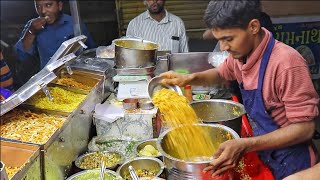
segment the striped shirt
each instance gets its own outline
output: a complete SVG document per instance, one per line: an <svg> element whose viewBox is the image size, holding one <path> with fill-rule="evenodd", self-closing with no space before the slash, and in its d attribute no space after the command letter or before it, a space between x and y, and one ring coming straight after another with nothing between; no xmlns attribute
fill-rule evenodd
<svg viewBox="0 0 320 180"><path fill-rule="evenodd" d="M2 87L11 91L13 91L14 90L13 85L13 81L12 74L9 68L4 59L1 59L0 62L0 87Z"/></svg>
<svg viewBox="0 0 320 180"><path fill-rule="evenodd" d="M185 27L183 22L180 18L173 14L165 10L166 16L159 22L151 17L148 10L131 20L128 26L126 33L127 36L132 36L145 39L146 40L154 42L159 44L160 46L158 50L163 51L171 51L172 53L183 52L188 52L188 45Z"/></svg>

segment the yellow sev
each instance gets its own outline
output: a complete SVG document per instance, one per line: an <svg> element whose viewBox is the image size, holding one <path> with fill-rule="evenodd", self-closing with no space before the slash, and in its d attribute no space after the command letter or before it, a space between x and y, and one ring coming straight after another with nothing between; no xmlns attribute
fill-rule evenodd
<svg viewBox="0 0 320 180"><path fill-rule="evenodd" d="M25 142L30 142L40 144L46 143L56 130L60 128L63 124L65 120L64 118L60 118L46 115L47 114L38 114L27 111L18 110L14 110L6 114L1 117L2 121L0 128L1 137L17 140Z"/></svg>
<svg viewBox="0 0 320 180"><path fill-rule="evenodd" d="M72 112L75 108L76 109L79 104L85 99L86 95L84 95L65 90L61 88L55 87L50 87L49 90L54 99L51 102L49 99L44 93L38 93L28 100L28 102L38 108L52 110L56 110L68 112Z"/></svg>
<svg viewBox="0 0 320 180"><path fill-rule="evenodd" d="M168 133L168 140L166 146L170 152L176 152L175 157L184 160L198 161L196 160L200 158L209 157L205 159L207 159L212 156L218 145L219 144L214 144L209 140L210 138L209 133L202 128L198 126L186 126L186 128L180 128L175 131ZM155 92L152 100L154 104L158 107L163 116L162 117L163 122L169 127L177 127L181 125L191 125L200 122L195 112L189 104L187 98L178 94L171 90L166 89L162 89ZM179 146L175 146L178 142Z"/></svg>
<svg viewBox="0 0 320 180"><path fill-rule="evenodd" d="M6 171L9 179L11 179L20 169L21 168L17 167L5 166Z"/></svg>

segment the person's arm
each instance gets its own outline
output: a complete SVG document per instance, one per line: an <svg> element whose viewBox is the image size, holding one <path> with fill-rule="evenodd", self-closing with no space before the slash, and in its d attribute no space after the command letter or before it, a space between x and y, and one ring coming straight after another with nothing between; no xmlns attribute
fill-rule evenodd
<svg viewBox="0 0 320 180"><path fill-rule="evenodd" d="M180 25L181 37L180 35L181 40L179 46L179 52L189 52L188 41L186 33L186 30L183 22L181 19Z"/></svg>
<svg viewBox="0 0 320 180"><path fill-rule="evenodd" d="M34 43L36 36L37 33L42 30L45 24L45 18L41 17L30 20L27 24L26 24L21 34L21 36L17 43L16 42L15 47L18 59L20 60L24 60L30 58L30 56L33 56L36 52L36 46Z"/></svg>
<svg viewBox="0 0 320 180"><path fill-rule="evenodd" d="M194 73L185 75L179 74L172 71L166 72L159 75L164 78L161 83L166 84L171 84L180 86L184 86L188 84L193 85L197 85L208 86L213 84L217 84L221 83L224 79L220 76L217 68L213 68L205 71L199 72Z"/></svg>
<svg viewBox="0 0 320 180"><path fill-rule="evenodd" d="M238 162L244 153L254 151L277 149L282 148L301 143L305 142L311 139L313 135L315 128L315 124L313 120L309 122L305 122L295 123L261 136L246 138L242 138L234 140L230 140L222 143L216 151L214 155L215 158L205 170L205 171L214 170L212 176L218 175L229 169L236 167Z"/></svg>
<svg viewBox="0 0 320 180"><path fill-rule="evenodd" d="M298 172L283 179L284 180L318 180L320 177L320 163L319 163L314 166L305 170Z"/></svg>
<svg viewBox="0 0 320 180"><path fill-rule="evenodd" d="M45 28L44 27L46 23L45 17L37 17L39 18L32 19L30 25L26 30L23 37L22 36L22 41L24 49L26 50L31 48L38 32Z"/></svg>
<svg viewBox="0 0 320 180"><path fill-rule="evenodd" d="M133 36L133 37L137 35L133 32L136 32L134 30L135 24L134 26L135 22L134 24L134 19L130 21L127 28L126 35L127 36Z"/></svg>

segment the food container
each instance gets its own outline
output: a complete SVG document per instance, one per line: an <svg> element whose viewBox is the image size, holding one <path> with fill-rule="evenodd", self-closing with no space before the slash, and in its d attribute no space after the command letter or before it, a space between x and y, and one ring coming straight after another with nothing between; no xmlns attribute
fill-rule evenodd
<svg viewBox="0 0 320 180"><path fill-rule="evenodd" d="M216 123L221 124L227 126L231 128L239 134L241 133L242 119L242 115L246 113L244 106L241 104L230 100L216 99L211 99L209 100L195 101L190 104L195 111L197 115L202 121L204 123Z"/></svg>
<svg viewBox="0 0 320 180"><path fill-rule="evenodd" d="M179 95L183 95L181 90L179 86L173 85L161 85L160 82L161 82L163 78L159 76L157 76L153 78L149 81L148 86L148 94L150 99L152 99L154 93L158 90L163 89L161 88L166 88L177 92Z"/></svg>
<svg viewBox="0 0 320 180"><path fill-rule="evenodd" d="M4 165L1 169L1 174L0 179L2 180L13 179L11 180L30 179L42 179L40 160L40 150L38 146L30 144L20 143L1 140L0 143L1 145L0 150L1 148L0 158Z"/></svg>
<svg viewBox="0 0 320 180"><path fill-rule="evenodd" d="M122 164L124 160L124 155L118 152L110 152L104 151L102 152L97 152L87 153L80 156L76 159L75 164L78 168L87 170L90 169L95 169L100 167L101 156L98 156L98 153L104 154L106 157L109 157L114 156L112 157L117 158L120 159L111 164L106 164L111 162L110 161L112 160L107 158L106 161L105 165L106 169L112 169L112 170L116 169L118 165ZM82 164L86 158L90 158L91 155L91 157L95 156L96 157L92 158L94 162L92 162L92 166L96 166L95 167L89 168L83 168L85 167L81 166L81 162Z"/></svg>
<svg viewBox="0 0 320 180"><path fill-rule="evenodd" d="M69 180L82 180L95 179L99 179L100 175L100 169L94 169L92 170L88 170L82 171L73 175L66 179ZM121 176L117 173L113 171L106 169L104 175L104 179L111 180L122 180ZM113 177L114 179L110 178ZM108 176L109 178L109 179L107 178Z"/></svg>
<svg viewBox="0 0 320 180"><path fill-rule="evenodd" d="M154 108L154 106L151 100L147 99L140 99L138 100L139 108L145 110L149 110Z"/></svg>
<svg viewBox="0 0 320 180"><path fill-rule="evenodd" d="M157 50L159 46L159 45L153 42L140 39L126 38L128 39L117 39L112 42L115 44L115 61L116 67L117 69L136 68L143 68L153 66L155 66L156 60Z"/></svg>
<svg viewBox="0 0 320 180"><path fill-rule="evenodd" d="M151 177L157 177L161 175L164 169L164 165L163 162L156 158L150 157L140 157L136 158L133 158L135 159L126 162L117 169L117 173L120 174L121 177L125 179L131 179L131 178L128 167L131 165L135 170L138 176L142 178L141 174L146 174L146 171L148 171L148 173L152 172L153 176ZM143 171L144 169L144 173Z"/></svg>
<svg viewBox="0 0 320 180"><path fill-rule="evenodd" d="M142 141L136 144L134 149L137 156L150 157L152 157L161 158L161 154L157 155L149 155L151 156L147 155L149 156L145 156L139 152L148 145L154 147L154 149L160 153L157 148L156 143L157 139L153 138L155 139L151 139L143 141Z"/></svg>
<svg viewBox="0 0 320 180"><path fill-rule="evenodd" d="M130 99L124 99L123 102L123 108L126 110L133 110L138 108L138 99L128 98Z"/></svg>
<svg viewBox="0 0 320 180"><path fill-rule="evenodd" d="M180 159L173 157L176 152L168 152L167 148L165 145L168 140L168 134L174 131L181 130L178 128L184 128L187 126L182 126L170 129L166 131L160 135L157 141L157 147L159 151L160 151L164 158L164 163L168 171L168 179L177 179L181 180L188 179L211 179L210 173L203 173L203 169L208 166L211 160L189 161ZM238 134L230 128L222 125L214 124L195 124L194 126L199 126L204 131L208 131L210 135L211 139L206 139L203 141L211 141L214 143L221 143L226 141L230 139L230 137L234 139L239 138ZM180 146L178 142L175 146ZM214 152L211 153L214 154Z"/></svg>

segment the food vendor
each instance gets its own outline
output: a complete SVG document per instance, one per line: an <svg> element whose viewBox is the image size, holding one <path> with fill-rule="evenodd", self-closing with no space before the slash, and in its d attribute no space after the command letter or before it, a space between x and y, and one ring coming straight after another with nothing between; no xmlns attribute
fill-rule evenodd
<svg viewBox="0 0 320 180"><path fill-rule="evenodd" d="M312 83L309 70L305 59L294 49L285 44L274 39L271 33L266 29L261 27L259 17L261 10L261 4L259 0L251 1L242 0L234 1L228 1L212 0L208 5L204 17L206 24L211 30L214 37L219 41L221 50L228 51L229 55L225 61L218 67L202 72L185 75L178 74L173 72L167 72L160 75L165 78L161 83L183 86L187 84L196 85L207 85L225 80L238 80L244 105L249 117L254 133L254 137L236 139L223 142L214 154L214 159L205 170L211 172L215 176L235 167L244 153L253 151L257 151L260 158L270 169L277 180L282 179L294 173L310 167L316 163L317 155L312 145L312 139L315 129L315 119L318 115L318 106L319 98Z"/></svg>
<svg viewBox="0 0 320 180"><path fill-rule="evenodd" d="M72 17L66 14L62 13L63 3L61 0L36 0L34 1L36 12L38 13L39 17L29 20L23 29L22 34L15 46L18 58L21 61L28 60L30 56L34 56L38 54L40 59L40 68L43 68L58 49L63 42L74 37L73 21ZM84 35L88 38L85 43L89 49L95 47L95 44L85 25L81 24L81 28Z"/></svg>

